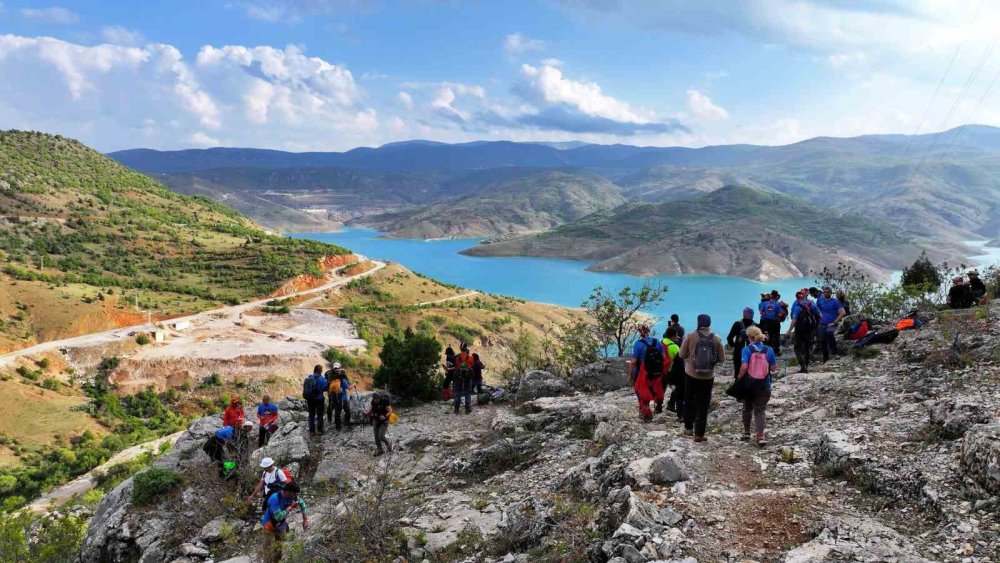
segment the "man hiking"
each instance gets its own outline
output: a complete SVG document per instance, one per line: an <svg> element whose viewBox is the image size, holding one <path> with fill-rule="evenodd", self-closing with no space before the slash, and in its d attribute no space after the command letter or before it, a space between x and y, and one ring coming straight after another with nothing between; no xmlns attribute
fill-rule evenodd
<svg viewBox="0 0 1000 563"><path fill-rule="evenodd" d="M681 339L678 335L677 327L668 327L665 333L664 343L670 361L668 375L664 382L673 386L667 405L667 410L675 412L677 416L677 421L683 423L684 413L684 393L686 376L684 362L679 356Z"/></svg>
<svg viewBox="0 0 1000 563"><path fill-rule="evenodd" d="M759 326L767 336L767 342L776 352L780 357L781 318L783 314L782 306L778 298L775 298L773 294L762 294L762 299L758 307L760 314L760 321Z"/></svg>
<svg viewBox="0 0 1000 563"><path fill-rule="evenodd" d="M454 414L459 414L460 405L463 399L465 404L465 414L471 414L471 390L475 367L475 361L469 350L468 344L463 342L460 348L460 353L455 357L453 383L453 410Z"/></svg>
<svg viewBox="0 0 1000 563"><path fill-rule="evenodd" d="M303 384L303 398L306 400L308 408L308 426L310 435L315 435L317 428L320 435L324 435L324 393L328 387L328 382L323 374L323 369L321 365L316 365L312 373L305 380Z"/></svg>
<svg viewBox="0 0 1000 563"><path fill-rule="evenodd" d="M236 427L240 426L245 419L245 414L241 399L237 396L233 396L230 401L230 404L224 409L223 418L223 426L229 426Z"/></svg>
<svg viewBox="0 0 1000 563"><path fill-rule="evenodd" d="M252 503L255 497L262 493L262 512L266 512L270 498L275 493L281 490L283 486L287 485L293 481L290 475L283 469L278 467L272 458L266 457L260 462L260 466L263 470L262 476L257 485L245 501L249 504Z"/></svg>
<svg viewBox="0 0 1000 563"><path fill-rule="evenodd" d="M258 443L258 448L262 447L268 443L271 435L277 431L279 414L277 405L272 402L270 396L266 394L262 398L262 402L258 405L256 413L259 422Z"/></svg>
<svg viewBox="0 0 1000 563"><path fill-rule="evenodd" d="M474 361L473 368L472 387L472 391L478 395L483 392L483 386L484 382L483 371L485 369L485 365L482 361L478 353L473 353L472 356Z"/></svg>
<svg viewBox="0 0 1000 563"><path fill-rule="evenodd" d="M831 355L839 353L836 340L837 324L846 316L846 312L840 301L833 296L833 289L829 286L824 286L822 295L817 299L816 306L821 316L820 321L820 344L824 363L828 362Z"/></svg>
<svg viewBox="0 0 1000 563"><path fill-rule="evenodd" d="M679 322L679 314L673 313L670 317L667 328L671 328L672 327L676 329L678 337L681 341L684 339L686 333L684 328ZM664 339L668 338L664 333Z"/></svg>
<svg viewBox="0 0 1000 563"><path fill-rule="evenodd" d="M711 317L705 313L697 316L697 330L685 337L678 355L685 360L686 375L684 401L684 417L685 435L694 438L695 442L706 442L707 419L714 382L714 373L716 365L725 356L721 339L711 331Z"/></svg>
<svg viewBox="0 0 1000 563"><path fill-rule="evenodd" d="M281 490L271 495L268 499L264 513L261 520L264 536L262 553L266 562L279 562L282 557L282 544L289 529L287 518L289 514L297 509L302 513L302 521L303 529L308 529L309 525L305 502L298 496L301 490L297 483L293 482L283 486Z"/></svg>
<svg viewBox="0 0 1000 563"><path fill-rule="evenodd" d="M373 422L375 442L377 449L375 457L381 456L385 451L392 452L392 447L386 436L389 423L389 418L392 412L391 406L386 398L379 392L375 392L372 397L370 406L366 414L370 417Z"/></svg>
<svg viewBox="0 0 1000 563"><path fill-rule="evenodd" d="M342 431L342 424L350 425L349 390L351 386L346 370L338 363L334 363L331 369L327 372L328 386L326 414L328 422L334 423L337 431Z"/></svg>
<svg viewBox="0 0 1000 563"><path fill-rule="evenodd" d="M820 320L820 315L815 304L810 298L807 290L803 289L796 292L796 299L791 308L791 322L787 334L793 334L794 349L800 373L808 373L809 366L811 361L813 343Z"/></svg>
<svg viewBox="0 0 1000 563"><path fill-rule="evenodd" d="M650 331L648 325L642 325L637 329L640 337L634 344L632 356L630 377L639 402L639 408L643 422L651 422L653 415L648 405L651 401L655 403L655 410L657 414L662 412L664 393L664 377L668 362L663 344L655 339L649 337Z"/></svg>
<svg viewBox="0 0 1000 563"><path fill-rule="evenodd" d="M753 319L754 315L754 310L749 307L743 308L742 318L733 324L726 339L728 345L731 351L734 369L734 377L738 376L741 364L743 348L750 343L747 334L747 329L756 325Z"/></svg>

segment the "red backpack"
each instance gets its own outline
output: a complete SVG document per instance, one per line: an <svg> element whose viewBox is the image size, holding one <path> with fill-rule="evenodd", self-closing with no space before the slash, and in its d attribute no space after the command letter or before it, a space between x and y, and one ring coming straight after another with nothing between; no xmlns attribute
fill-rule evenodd
<svg viewBox="0 0 1000 563"><path fill-rule="evenodd" d="M752 378L758 380L765 380L770 371L770 366L766 348L758 349L751 346L750 351L751 353L748 366L748 375Z"/></svg>

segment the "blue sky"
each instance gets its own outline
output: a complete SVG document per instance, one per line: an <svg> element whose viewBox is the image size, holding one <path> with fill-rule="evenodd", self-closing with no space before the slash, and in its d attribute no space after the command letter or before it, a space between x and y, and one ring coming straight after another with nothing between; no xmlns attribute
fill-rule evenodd
<svg viewBox="0 0 1000 563"><path fill-rule="evenodd" d="M989 0L733 0L709 3L673 0L411 1L369 0L231 0L194 2L124 1L40 3L1 0L0 21L0 128L38 129L76 137L101 150L147 147L255 146L291 150L340 150L416 138L454 142L487 139L534 140L695 146L730 143L782 144L820 135L930 132L969 122L1000 125L1000 34L1000 7Z"/></svg>

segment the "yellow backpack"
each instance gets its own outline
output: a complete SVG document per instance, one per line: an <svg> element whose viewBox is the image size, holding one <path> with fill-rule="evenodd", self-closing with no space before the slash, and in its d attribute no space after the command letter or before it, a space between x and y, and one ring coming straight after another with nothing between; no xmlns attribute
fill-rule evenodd
<svg viewBox="0 0 1000 563"><path fill-rule="evenodd" d="M341 379L337 378L329 381L328 393L332 395L340 393L342 384Z"/></svg>
<svg viewBox="0 0 1000 563"><path fill-rule="evenodd" d="M391 424L395 424L398 422L398 418L395 412L391 412L388 417L388 422Z"/></svg>

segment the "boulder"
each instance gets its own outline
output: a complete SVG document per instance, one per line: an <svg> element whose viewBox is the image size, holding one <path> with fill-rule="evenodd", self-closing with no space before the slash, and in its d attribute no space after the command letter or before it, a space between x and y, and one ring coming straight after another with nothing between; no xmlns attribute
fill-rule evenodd
<svg viewBox="0 0 1000 563"><path fill-rule="evenodd" d="M522 377L519 383L516 398L518 402L530 401L542 397L550 397L564 395L572 393L572 389L567 382L555 375L545 371L538 370L529 372Z"/></svg>
<svg viewBox="0 0 1000 563"><path fill-rule="evenodd" d="M335 487L339 487L349 482L351 478L351 473L348 467L335 459L327 457L320 462L313 476L313 482L317 484L324 483Z"/></svg>
<svg viewBox="0 0 1000 563"><path fill-rule="evenodd" d="M829 561L903 561L915 563L928 563L908 541L905 537L877 521L865 518L842 517L828 519L824 524L824 528L816 538L787 552L781 561L785 563L817 563Z"/></svg>
<svg viewBox="0 0 1000 563"><path fill-rule="evenodd" d="M215 518L203 526L199 534L200 540L207 543L214 543L222 540L226 529L234 532L240 530L244 521L228 518L225 516L220 516Z"/></svg>
<svg viewBox="0 0 1000 563"><path fill-rule="evenodd" d="M310 456L310 450L308 442L306 427L299 423L293 422L280 428L271 438L267 445L253 452L250 459L251 467L256 467L264 457L271 457L278 465L283 466L296 462L302 462Z"/></svg>
<svg viewBox="0 0 1000 563"><path fill-rule="evenodd" d="M676 482L688 480L686 470L680 461L673 453L666 453L653 458L643 458L632 461L626 469L628 476L634 481L637 486L642 487L652 485L670 485Z"/></svg>
<svg viewBox="0 0 1000 563"><path fill-rule="evenodd" d="M512 503L502 513L498 530L506 544L516 549L526 549L536 544L551 528L555 523L552 514L552 504L533 499Z"/></svg>
<svg viewBox="0 0 1000 563"><path fill-rule="evenodd" d="M628 358L624 357L609 358L578 368L571 373L570 383L574 389L586 392L604 392L617 390L630 387L627 364Z"/></svg>
<svg viewBox="0 0 1000 563"><path fill-rule="evenodd" d="M994 494L1000 494L1000 423L977 425L968 430L963 439L961 451L961 465L966 474L971 477L985 489Z"/></svg>
<svg viewBox="0 0 1000 563"><path fill-rule="evenodd" d="M983 405L982 401L976 401L958 398L945 400L937 404L930 412L930 424L937 429L939 434L944 439L956 439L962 437L973 425L989 423L992 419L992 415Z"/></svg>
<svg viewBox="0 0 1000 563"><path fill-rule="evenodd" d="M854 443L846 433L834 430L825 432L821 435L815 457L816 464L829 463L840 465L847 465L864 459L862 446Z"/></svg>
<svg viewBox="0 0 1000 563"><path fill-rule="evenodd" d="M279 411L307 411L307 406L306 401L303 399L290 396L287 396L277 403Z"/></svg>

